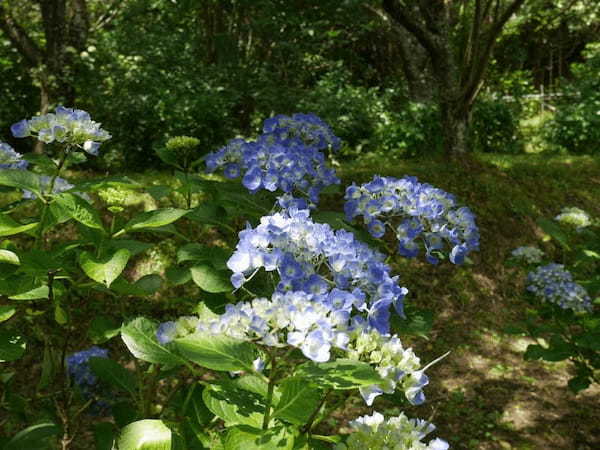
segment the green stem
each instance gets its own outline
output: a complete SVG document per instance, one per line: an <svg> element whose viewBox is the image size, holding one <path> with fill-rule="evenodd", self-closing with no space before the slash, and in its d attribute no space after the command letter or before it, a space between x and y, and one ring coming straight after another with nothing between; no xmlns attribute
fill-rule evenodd
<svg viewBox="0 0 600 450"><path fill-rule="evenodd" d="M271 358L271 363L269 379L265 410L262 428L263 430L267 430L271 417L271 406L273 398L275 383L276 361L274 353Z"/></svg>
<svg viewBox="0 0 600 450"><path fill-rule="evenodd" d="M317 406L310 415L308 420L306 424L302 427L301 432L310 434L311 429L319 412L324 405L328 397L332 391L330 388L323 396L321 400Z"/></svg>

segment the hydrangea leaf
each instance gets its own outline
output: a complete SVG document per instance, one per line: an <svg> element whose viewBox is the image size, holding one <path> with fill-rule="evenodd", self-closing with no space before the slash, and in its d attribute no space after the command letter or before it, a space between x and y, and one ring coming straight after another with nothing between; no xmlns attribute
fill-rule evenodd
<svg viewBox="0 0 600 450"><path fill-rule="evenodd" d="M8 305L0 305L0 323L5 321L9 319L15 314L16 310L17 309L13 307Z"/></svg>
<svg viewBox="0 0 600 450"><path fill-rule="evenodd" d="M108 358L93 357L89 359L89 364L94 374L98 376L99 379L113 386L129 393L134 397L137 395L136 380L132 372L131 372L116 362Z"/></svg>
<svg viewBox="0 0 600 450"><path fill-rule="evenodd" d="M3 263L15 265L19 265L21 264L18 255L11 251L10 250L0 249L0 264Z"/></svg>
<svg viewBox="0 0 600 450"><path fill-rule="evenodd" d="M79 262L84 272L93 280L103 284L107 287L109 287L123 271L130 257L130 252L126 249L117 250L112 256L101 261L96 260L89 252L83 252L79 258Z"/></svg>
<svg viewBox="0 0 600 450"><path fill-rule="evenodd" d="M0 237L9 236L32 230L34 228L38 226L38 222L29 223L23 225L15 221L9 216L4 214L0 214Z"/></svg>
<svg viewBox="0 0 600 450"><path fill-rule="evenodd" d="M542 218L537 221L537 223L548 236L555 240L566 250L570 250L570 247L568 241L569 240L567 236L564 232L559 225L547 219Z"/></svg>
<svg viewBox="0 0 600 450"><path fill-rule="evenodd" d="M232 290L232 286L229 279L228 272L218 270L208 265L198 265L190 268L190 272L194 283L207 292L212 293L220 293L227 292Z"/></svg>
<svg viewBox="0 0 600 450"><path fill-rule="evenodd" d="M23 336L9 330L0 330L0 362L7 362L17 360L24 354L26 346L26 342Z"/></svg>
<svg viewBox="0 0 600 450"><path fill-rule="evenodd" d="M38 175L25 170L9 169L0 170L0 186L7 186L30 191L40 198L41 196L41 187Z"/></svg>
<svg viewBox="0 0 600 450"><path fill-rule="evenodd" d="M63 193L55 197L54 201L58 204L69 217L88 227L103 230L103 225L98 213L86 200L77 195L70 193Z"/></svg>
<svg viewBox="0 0 600 450"><path fill-rule="evenodd" d="M322 398L322 391L303 379L296 378L292 378L283 381L280 386L281 394L281 398L274 410L273 417L282 419L293 424L300 425L306 424L312 413L319 404Z"/></svg>
<svg viewBox="0 0 600 450"><path fill-rule="evenodd" d="M181 358L166 347L159 344L156 338L156 333L158 326L155 322L139 317L122 326L121 331L122 338L131 353L137 358L148 362L174 366L182 364Z"/></svg>
<svg viewBox="0 0 600 450"><path fill-rule="evenodd" d="M265 430L248 426L240 425L228 429L224 441L224 450L290 450L294 448L294 434L285 427L281 426L275 427Z"/></svg>
<svg viewBox="0 0 600 450"><path fill-rule="evenodd" d="M31 450L44 449L48 448L49 443L46 439L59 434L61 430L59 426L51 422L45 422L28 427L16 434L3 448L3 450L19 450L26 449Z"/></svg>
<svg viewBox="0 0 600 450"><path fill-rule="evenodd" d="M236 371L240 370L253 371L253 361L255 358L255 347L250 343L238 340L227 336L221 335L216 336L200 334L193 334L174 341L177 348L181 354L189 360L199 365L213 370L226 371Z"/></svg>
<svg viewBox="0 0 600 450"><path fill-rule="evenodd" d="M296 378L308 380L320 386L326 386L338 389L351 389L381 383L382 379L372 367L368 364L363 362L346 359L339 359L332 362L319 364L311 362L308 362L298 367L294 375Z"/></svg>
<svg viewBox="0 0 600 450"><path fill-rule="evenodd" d="M142 213L136 216L125 225L124 229L117 233L117 235L130 231L136 231L148 228L158 228L173 223L185 215L187 211L182 209L166 208Z"/></svg>
<svg viewBox="0 0 600 450"><path fill-rule="evenodd" d="M127 425L122 431L118 443L119 450L172 450L172 431L160 420L140 420Z"/></svg>
<svg viewBox="0 0 600 450"><path fill-rule="evenodd" d="M88 335L94 344L101 344L118 335L121 327L113 320L109 317L105 316L96 316L92 321L88 329Z"/></svg>
<svg viewBox="0 0 600 450"><path fill-rule="evenodd" d="M149 296L155 294L160 289L162 282L162 278L156 274L149 274L139 279L134 283L129 283L120 276L112 285L112 290L120 294L138 296Z"/></svg>
<svg viewBox="0 0 600 450"><path fill-rule="evenodd" d="M22 301L23 300L32 300L47 299L49 294L49 289L47 285L41 285L28 290L24 292L9 296L9 299Z"/></svg>
<svg viewBox="0 0 600 450"><path fill-rule="evenodd" d="M212 384L204 389L203 394L203 399L205 404L211 412L223 420L227 427L235 425L247 425L258 428L261 428L265 410L265 406L260 395L242 389L232 382L227 381Z"/></svg>

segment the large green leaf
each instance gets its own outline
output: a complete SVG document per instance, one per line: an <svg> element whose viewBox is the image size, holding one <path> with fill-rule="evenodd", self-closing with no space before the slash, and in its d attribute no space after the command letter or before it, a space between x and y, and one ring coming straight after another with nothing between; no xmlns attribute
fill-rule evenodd
<svg viewBox="0 0 600 450"><path fill-rule="evenodd" d="M26 345L25 339L18 333L7 330L0 330L0 362L7 362L19 359L25 351Z"/></svg>
<svg viewBox="0 0 600 450"><path fill-rule="evenodd" d="M5 321L9 319L15 314L16 310L17 309L9 305L0 305L0 323Z"/></svg>
<svg viewBox="0 0 600 450"><path fill-rule="evenodd" d="M221 293L231 291L233 288L230 281L229 272L218 270L211 266L207 265L198 265L190 268L190 273L195 284L205 291L211 293Z"/></svg>
<svg viewBox="0 0 600 450"><path fill-rule="evenodd" d="M70 193L62 193L54 198L54 200L63 210L71 218L88 227L96 229L103 230L103 225L97 210L92 207L86 200L77 195Z"/></svg>
<svg viewBox="0 0 600 450"><path fill-rule="evenodd" d="M327 363L320 363L308 362L298 367L294 375L300 379L304 378L320 386L326 386L338 389L351 389L381 383L382 379L374 369L367 363L346 359L339 359L335 361Z"/></svg>
<svg viewBox="0 0 600 450"><path fill-rule="evenodd" d="M1 249L0 250L0 263L3 263L15 265L20 265L20 261L18 255L13 252L9 250Z"/></svg>
<svg viewBox="0 0 600 450"><path fill-rule="evenodd" d="M130 351L136 358L153 363L158 363L171 366L182 364L183 362L180 357L165 347L159 344L156 338L157 324L145 318L137 318L124 325L121 329L121 335L124 342Z"/></svg>
<svg viewBox="0 0 600 450"><path fill-rule="evenodd" d="M129 393L134 397L137 395L136 379L132 372L126 369L115 361L108 358L103 358L93 357L89 359L89 363L92 370L101 380L113 386Z"/></svg>
<svg viewBox="0 0 600 450"><path fill-rule="evenodd" d="M41 285L20 293L16 294L10 296L9 299L14 300L32 300L47 299L49 295L49 289L47 285Z"/></svg>
<svg viewBox="0 0 600 450"><path fill-rule="evenodd" d="M265 430L243 425L228 428L224 441L224 450L290 450L294 448L294 433L282 426L275 427Z"/></svg>
<svg viewBox="0 0 600 450"><path fill-rule="evenodd" d="M164 209L160 209L139 214L128 222L122 231L116 234L120 234L124 231L134 231L149 228L158 228L172 223L184 216L188 212L184 209L166 208Z"/></svg>
<svg viewBox="0 0 600 450"><path fill-rule="evenodd" d="M537 222L544 232L559 243L565 250L570 250L569 241L568 237L558 224L545 218L540 218Z"/></svg>
<svg viewBox="0 0 600 450"><path fill-rule="evenodd" d="M88 329L88 335L94 344L100 344L109 340L119 334L121 326L108 316L95 316Z"/></svg>
<svg viewBox="0 0 600 450"><path fill-rule="evenodd" d="M60 427L53 423L47 422L33 425L17 433L3 448L3 450L32 450L45 449L49 448L48 437L60 434Z"/></svg>
<svg viewBox="0 0 600 450"><path fill-rule="evenodd" d="M211 384L204 389L203 394L203 399L205 404L211 412L223 420L227 427L240 424L261 428L265 411L265 406L260 395L242 389L233 382L228 381Z"/></svg>
<svg viewBox="0 0 600 450"><path fill-rule="evenodd" d="M41 196L41 192L39 176L31 172L24 170L2 169L4 170L0 170L0 186L7 186L31 191L39 197Z"/></svg>
<svg viewBox="0 0 600 450"><path fill-rule="evenodd" d="M79 258L79 262L84 272L92 279L109 287L112 283L123 271L130 257L130 252L126 249L117 250L112 256L101 261L96 260L89 252L83 252Z"/></svg>
<svg viewBox="0 0 600 450"><path fill-rule="evenodd" d="M0 213L0 237L9 236L32 230L34 228L38 226L38 222L29 223L23 225L15 221L9 216L5 214Z"/></svg>
<svg viewBox="0 0 600 450"><path fill-rule="evenodd" d="M281 398L274 410L273 417L282 419L296 425L303 425L308 421L312 413L319 404L322 398L322 391L310 383L303 379L297 378L292 378L283 381L280 385Z"/></svg>
<svg viewBox="0 0 600 450"><path fill-rule="evenodd" d="M160 420L141 420L127 425L122 431L118 443L119 450L171 450L172 446L172 431Z"/></svg>
<svg viewBox="0 0 600 450"><path fill-rule="evenodd" d="M252 371L253 361L255 358L255 348L253 344L235 339L224 335L218 335L216 336L197 333L175 340L175 344L180 353L189 360L199 365L213 370L226 371L237 371L241 370Z"/></svg>
<svg viewBox="0 0 600 450"><path fill-rule="evenodd" d="M149 296L155 294L160 289L162 282L162 278L156 274L149 274L139 279L133 283L129 283L122 278L118 278L112 285L112 290L120 294L138 296Z"/></svg>

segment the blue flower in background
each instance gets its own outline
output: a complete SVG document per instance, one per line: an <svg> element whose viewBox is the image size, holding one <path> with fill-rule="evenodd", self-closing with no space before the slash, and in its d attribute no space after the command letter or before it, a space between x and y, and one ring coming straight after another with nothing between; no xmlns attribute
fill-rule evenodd
<svg viewBox="0 0 600 450"><path fill-rule="evenodd" d="M479 232L475 222L475 217L468 207L459 207L453 195L427 184L419 183L415 177L396 178L375 176L371 181L361 186L353 184L346 189L344 210L349 221L361 216L371 235L377 238L382 238L388 230L396 236L399 254L409 258L415 257L424 249L426 260L432 264L437 264L445 249L449 260L454 264L462 264L470 252L479 249Z"/></svg>
<svg viewBox="0 0 600 450"><path fill-rule="evenodd" d="M107 415L110 411L110 405L108 401L109 393L105 387L99 383L89 364L89 360L93 357L100 358L108 358L108 350L95 346L90 347L92 348L71 354L66 360L67 370L74 384L79 387L83 396L88 400L95 399L90 408L89 412L96 415Z"/></svg>
<svg viewBox="0 0 600 450"><path fill-rule="evenodd" d="M564 265L552 263L547 265L539 267L528 274L527 281L528 283L527 290L543 301L554 304L564 309L571 309L576 312L590 312L592 308L591 298L582 286L573 281L572 274L564 268Z"/></svg>
<svg viewBox="0 0 600 450"><path fill-rule="evenodd" d="M5 169L22 170L26 169L28 165L27 161L22 159L22 155L17 152L9 145L0 141L0 169Z"/></svg>

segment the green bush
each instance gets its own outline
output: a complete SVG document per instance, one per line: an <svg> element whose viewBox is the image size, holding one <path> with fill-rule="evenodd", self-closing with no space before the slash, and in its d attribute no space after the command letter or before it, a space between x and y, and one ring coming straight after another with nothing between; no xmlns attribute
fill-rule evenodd
<svg viewBox="0 0 600 450"><path fill-rule="evenodd" d="M589 154L600 153L600 43L589 45L584 53L586 57L585 63L572 65L575 77L574 81L565 90L565 100L559 104L553 121L549 122L544 136L551 146L560 150L578 154Z"/></svg>
<svg viewBox="0 0 600 450"><path fill-rule="evenodd" d="M518 114L507 103L500 100L484 98L477 101L474 107L470 132L471 145L474 151L490 153L517 153L522 151L523 147L522 141L520 137Z"/></svg>

